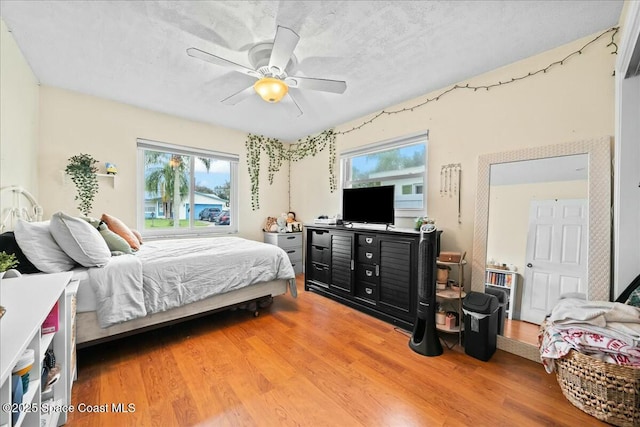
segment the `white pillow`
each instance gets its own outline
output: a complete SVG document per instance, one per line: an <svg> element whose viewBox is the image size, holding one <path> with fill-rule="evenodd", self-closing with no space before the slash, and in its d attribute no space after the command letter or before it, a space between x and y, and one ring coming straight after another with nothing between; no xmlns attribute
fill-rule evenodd
<svg viewBox="0 0 640 427"><path fill-rule="evenodd" d="M84 267L102 267L108 263L111 257L111 253L105 241L100 234L98 230L93 227L83 219L72 217L61 212L53 213L50 223L50 231L57 244L74 260Z"/></svg>
<svg viewBox="0 0 640 427"><path fill-rule="evenodd" d="M75 262L59 247L50 232L50 221L36 222L29 222L19 219L16 224L14 232L17 244L30 262L39 270L46 273L53 273L67 271L71 270L75 266Z"/></svg>

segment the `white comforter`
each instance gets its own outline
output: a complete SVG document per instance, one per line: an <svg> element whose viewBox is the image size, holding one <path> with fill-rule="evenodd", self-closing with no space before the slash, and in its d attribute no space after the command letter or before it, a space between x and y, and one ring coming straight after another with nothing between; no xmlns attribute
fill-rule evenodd
<svg viewBox="0 0 640 427"><path fill-rule="evenodd" d="M165 240L146 242L136 254L115 257L103 268L89 268L90 282L98 298L98 318L101 328L149 314L166 310L260 282L281 279L295 279L295 274L286 252L277 246L235 237L219 237L213 238Z"/></svg>

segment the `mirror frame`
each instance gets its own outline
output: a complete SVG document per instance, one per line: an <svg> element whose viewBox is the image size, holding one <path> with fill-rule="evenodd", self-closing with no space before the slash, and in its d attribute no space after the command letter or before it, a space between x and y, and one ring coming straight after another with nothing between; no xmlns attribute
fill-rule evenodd
<svg viewBox="0 0 640 427"><path fill-rule="evenodd" d="M490 175L491 165L512 162L581 154L588 154L588 191L589 197L588 206L589 224L587 272L588 296L590 300L610 300L611 286L610 270L611 242L611 137L600 138L489 154L479 156L473 246L471 291L484 292L489 203ZM498 348L540 363L538 347L498 335L497 344Z"/></svg>

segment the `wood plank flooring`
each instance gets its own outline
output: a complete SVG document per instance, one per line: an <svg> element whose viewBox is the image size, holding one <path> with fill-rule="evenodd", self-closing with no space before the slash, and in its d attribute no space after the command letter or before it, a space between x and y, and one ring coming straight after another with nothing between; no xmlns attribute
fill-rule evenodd
<svg viewBox="0 0 640 427"><path fill-rule="evenodd" d="M466 355L462 348L446 349L439 357L424 357L408 348L408 333L314 293L304 292L302 274L298 279L299 298L280 296L256 318L246 311L228 311L105 344L80 350L78 379L73 388L72 402L77 411L70 414L67 425L74 426L472 426L548 426L605 425L571 405L563 396L553 375L546 374L541 365L498 350L489 362L483 362ZM134 404L135 412L113 412L112 403ZM108 408L108 412L79 412L82 403L96 409Z"/></svg>

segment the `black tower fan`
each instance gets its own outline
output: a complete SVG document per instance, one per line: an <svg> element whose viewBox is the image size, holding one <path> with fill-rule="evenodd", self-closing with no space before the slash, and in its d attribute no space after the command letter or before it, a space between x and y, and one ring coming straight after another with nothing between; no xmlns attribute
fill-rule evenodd
<svg viewBox="0 0 640 427"><path fill-rule="evenodd" d="M436 309L436 261L438 246L438 233L434 224L425 224L420 228L421 236L419 245L418 288L418 299L417 316L409 345L414 351L426 356L438 356L442 354L443 350L436 331L436 323L435 319Z"/></svg>

